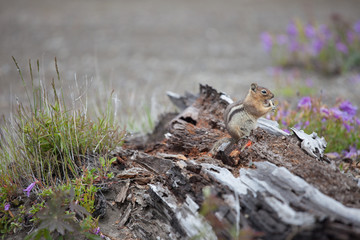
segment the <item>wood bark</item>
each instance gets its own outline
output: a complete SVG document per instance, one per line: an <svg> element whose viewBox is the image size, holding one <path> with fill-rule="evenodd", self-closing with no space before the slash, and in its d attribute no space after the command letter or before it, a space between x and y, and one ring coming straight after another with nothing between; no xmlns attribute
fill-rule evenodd
<svg viewBox="0 0 360 240"><path fill-rule="evenodd" d="M301 148L301 140L294 135L283 134L276 126L255 129L249 138L243 140L237 145L231 144L214 155L209 154L215 142L222 138L229 137L225 130L222 115L229 101L227 96L210 87L201 85L199 96L188 94L180 101L180 113L167 122L158 126L152 135L129 139L124 147L120 148L114 153L118 158L118 164L112 167L118 168L117 178L123 184L111 186L119 192L115 195L104 193L108 203L117 202L109 208L119 213L115 219L104 218L99 225L111 224L118 230L109 232L106 236L111 239L360 239L360 189L355 179L342 173L325 157L310 154ZM239 149L250 139L253 144L242 151ZM181 98L176 95L170 94L174 98Z"/></svg>

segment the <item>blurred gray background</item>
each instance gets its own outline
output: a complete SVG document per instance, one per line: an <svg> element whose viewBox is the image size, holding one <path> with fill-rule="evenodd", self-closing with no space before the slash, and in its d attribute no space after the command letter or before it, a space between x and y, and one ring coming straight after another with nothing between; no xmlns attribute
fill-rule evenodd
<svg viewBox="0 0 360 240"><path fill-rule="evenodd" d="M180 93L186 91L197 92L199 83L209 84L235 98L242 98L250 82L257 82L262 85L274 87L274 80L270 73L272 62L262 49L259 36L264 30L276 33L284 32L290 20L296 18L305 22L312 21L328 24L332 13L340 14L344 19L353 22L360 18L360 0L299 0L295 1L283 0L226 0L222 1L206 0L185 0L181 1L163 0L63 0L59 1L41 0L0 0L0 114L7 116L11 110L10 106L15 103L16 98L23 99L24 89L11 56L16 58L27 80L28 60L32 58L33 64L39 59L43 81L50 82L56 75L53 57L57 57L61 76L67 88L65 92L75 98L85 93L94 105L88 107L101 108L113 89L118 117L135 123L144 111L148 111L154 117L164 111L172 109L165 96L168 90ZM340 77L326 77L313 75L314 84L331 97L346 97L359 103L358 94L359 86L354 86Z"/></svg>

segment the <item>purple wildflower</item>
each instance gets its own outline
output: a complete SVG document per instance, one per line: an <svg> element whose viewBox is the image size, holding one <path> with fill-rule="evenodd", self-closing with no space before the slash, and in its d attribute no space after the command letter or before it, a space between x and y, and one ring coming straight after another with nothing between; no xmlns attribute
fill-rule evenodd
<svg viewBox="0 0 360 240"><path fill-rule="evenodd" d="M316 32L314 27L310 24L308 24L305 28L305 34L308 39L311 39L315 36Z"/></svg>
<svg viewBox="0 0 360 240"><path fill-rule="evenodd" d="M10 204L8 202L6 205L5 203L4 209L5 211L9 211L10 207Z"/></svg>
<svg viewBox="0 0 360 240"><path fill-rule="evenodd" d="M283 129L283 131L290 134L290 131L287 129Z"/></svg>
<svg viewBox="0 0 360 240"><path fill-rule="evenodd" d="M304 124L303 128L305 128L309 125L309 121L307 120Z"/></svg>
<svg viewBox="0 0 360 240"><path fill-rule="evenodd" d="M343 126L345 127L348 132L352 132L351 131L354 127L349 125L347 122L343 122Z"/></svg>
<svg viewBox="0 0 360 240"><path fill-rule="evenodd" d="M315 38L312 42L311 44L312 48L312 52L313 56L317 56L322 50L323 49L325 44L323 40L319 38Z"/></svg>
<svg viewBox="0 0 360 240"><path fill-rule="evenodd" d="M346 113L351 117L355 116L357 111L357 107L353 105L352 104L350 101L344 101L340 104L339 109L342 111Z"/></svg>
<svg viewBox="0 0 360 240"><path fill-rule="evenodd" d="M284 110L283 113L283 117L285 117L289 116L291 112L288 110Z"/></svg>
<svg viewBox="0 0 360 240"><path fill-rule="evenodd" d="M267 52L270 52L272 48L273 44L272 37L268 32L264 32L261 34L261 38L264 50Z"/></svg>
<svg viewBox="0 0 360 240"><path fill-rule="evenodd" d="M287 28L287 32L288 36L290 36L292 38L296 38L298 34L298 31L296 26L294 22L295 21L291 21L288 25Z"/></svg>
<svg viewBox="0 0 360 240"><path fill-rule="evenodd" d="M311 108L311 99L308 95L307 97L304 97L300 99L297 106L299 107L297 108Z"/></svg>
<svg viewBox="0 0 360 240"><path fill-rule="evenodd" d="M332 37L331 31L329 29L326 25L320 25L319 30L319 31L326 41L331 39Z"/></svg>
<svg viewBox="0 0 360 240"><path fill-rule="evenodd" d="M330 114L330 113L329 109L325 108L326 107L321 107L320 109L320 113L326 116L327 118Z"/></svg>
<svg viewBox="0 0 360 240"><path fill-rule="evenodd" d="M355 118L355 121L357 125L360 125L360 119L359 118Z"/></svg>
<svg viewBox="0 0 360 240"><path fill-rule="evenodd" d="M276 117L275 115L275 120L277 121L281 119L285 118L289 115L289 111L287 111L282 108L280 108L277 112Z"/></svg>
<svg viewBox="0 0 360 240"><path fill-rule="evenodd" d="M360 151L355 148L357 147L353 146L350 146L349 151L345 152L345 156L343 157L348 158L350 158L358 156L360 153Z"/></svg>
<svg viewBox="0 0 360 240"><path fill-rule="evenodd" d="M300 44L301 43L299 43L294 39L292 39L289 44L289 48L288 46L290 52L295 52L301 50L302 48Z"/></svg>
<svg viewBox="0 0 360 240"><path fill-rule="evenodd" d="M354 25L353 27L354 31L358 34L360 34L360 20L358 20Z"/></svg>
<svg viewBox="0 0 360 240"><path fill-rule="evenodd" d="M350 44L352 44L355 38L354 32L352 31L348 31L347 34L347 42Z"/></svg>
<svg viewBox="0 0 360 240"><path fill-rule="evenodd" d="M345 111L347 110L341 110L338 108L331 108L330 110L332 114L335 118L343 121L346 122L348 121L353 122L352 118L354 117Z"/></svg>
<svg viewBox="0 0 360 240"><path fill-rule="evenodd" d="M299 122L298 123L294 125L294 128L298 129L299 130L300 130L302 126L302 122L301 121Z"/></svg>
<svg viewBox="0 0 360 240"><path fill-rule="evenodd" d="M99 235L100 231L100 227L97 227L95 231L94 230L95 235Z"/></svg>
<svg viewBox="0 0 360 240"><path fill-rule="evenodd" d="M344 113L340 110L337 108L331 108L330 110L333 116L337 119L342 119L344 117Z"/></svg>
<svg viewBox="0 0 360 240"><path fill-rule="evenodd" d="M346 54L348 53L348 48L345 44L341 42L337 42L336 45L336 49L340 52Z"/></svg>
<svg viewBox="0 0 360 240"><path fill-rule="evenodd" d="M33 188L36 184L36 182L31 183L26 189L23 189L24 192L26 192L28 198L30 195L30 193Z"/></svg>
<svg viewBox="0 0 360 240"><path fill-rule="evenodd" d="M281 46L286 44L288 43L288 39L286 35L280 34L282 35L278 35L277 38L277 44Z"/></svg>

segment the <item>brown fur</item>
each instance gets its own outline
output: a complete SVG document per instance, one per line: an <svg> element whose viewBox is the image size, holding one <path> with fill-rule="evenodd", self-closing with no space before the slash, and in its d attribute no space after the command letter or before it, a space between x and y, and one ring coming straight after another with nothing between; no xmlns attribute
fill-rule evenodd
<svg viewBox="0 0 360 240"><path fill-rule="evenodd" d="M256 119L261 117L271 111L272 107L269 105L270 106L265 106L265 105L268 101L274 97L274 94L268 89L261 86L259 86L255 83L252 83L248 94L243 102L245 109L248 113L256 118ZM262 94L262 90L266 90L266 94Z"/></svg>
<svg viewBox="0 0 360 240"><path fill-rule="evenodd" d="M268 103L275 95L268 89L257 85L254 82L251 86L247 95L243 101L234 102L228 106L224 113L224 117L225 123L227 130L233 139L238 140L249 135L251 131L256 125L256 120L272 110L272 106Z"/></svg>

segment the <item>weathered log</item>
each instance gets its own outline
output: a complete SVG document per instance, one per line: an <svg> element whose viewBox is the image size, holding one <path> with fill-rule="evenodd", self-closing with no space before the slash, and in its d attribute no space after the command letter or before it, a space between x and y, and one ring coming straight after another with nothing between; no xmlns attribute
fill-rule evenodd
<svg viewBox="0 0 360 240"><path fill-rule="evenodd" d="M310 155L316 158L323 158L324 156L324 149L326 148L326 144L327 144L324 138L319 138L316 133L313 132L311 135L306 134L303 130L297 130L296 128L292 128L292 130L298 138L302 141L301 143L301 147Z"/></svg>
<svg viewBox="0 0 360 240"><path fill-rule="evenodd" d="M111 206L121 215L116 219L104 219L99 222L104 229L113 221L118 228L116 232L109 230L108 236L114 239L233 239L240 235L251 238L272 239L360 239L360 189L352 178L342 173L327 162L316 160L322 158L321 154L314 156L301 148L301 143L296 136L285 134L277 130L276 125L265 123L268 127L255 129L249 137L236 145L229 143L220 154L213 155L209 154L213 144L222 138L228 137L222 119L222 114L229 101L228 97L208 86L201 86L199 96L195 99L186 100L186 96L182 98L182 112L172 119L162 137L158 134L156 142L145 142L143 148L146 152L134 149L131 142L116 152L124 165L117 175L118 179L129 182L129 186L122 184L112 186L122 193L118 195L117 205ZM240 152L241 147L249 139L254 144ZM107 195L108 202L115 201L117 195ZM127 197L123 196L126 188Z"/></svg>

